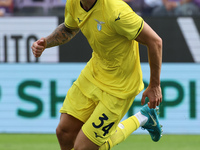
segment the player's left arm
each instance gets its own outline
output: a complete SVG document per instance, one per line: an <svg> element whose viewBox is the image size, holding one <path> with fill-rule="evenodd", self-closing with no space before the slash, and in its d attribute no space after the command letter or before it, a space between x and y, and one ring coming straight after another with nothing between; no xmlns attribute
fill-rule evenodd
<svg viewBox="0 0 200 150"><path fill-rule="evenodd" d="M150 81L149 85L145 91L144 91L141 102L142 104L142 106L145 102L145 98L148 97L149 99L149 103L148 103L150 108L154 108L159 105L162 101L162 95L160 85L160 78L162 59L162 40L150 26L145 22L144 21L144 26L142 30L135 40L142 44L147 46L148 52L148 56L150 68Z"/></svg>

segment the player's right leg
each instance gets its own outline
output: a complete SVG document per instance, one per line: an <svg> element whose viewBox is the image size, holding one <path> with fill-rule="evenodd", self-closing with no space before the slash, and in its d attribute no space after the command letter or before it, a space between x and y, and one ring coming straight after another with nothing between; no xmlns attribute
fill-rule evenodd
<svg viewBox="0 0 200 150"><path fill-rule="evenodd" d="M63 104L62 108L60 109L61 115L60 121L56 131L58 139L60 144L61 150L71 150L74 146L75 140L82 126L87 120L89 118L93 111L96 106L96 105L92 100L85 96L76 84L73 84L71 88L69 89L66 97Z"/></svg>
<svg viewBox="0 0 200 150"><path fill-rule="evenodd" d="M72 116L65 113L63 113L62 115L61 113L60 121L58 126L56 130L56 134L60 145L61 150L71 150L73 148L76 137L78 134L83 124L83 122L81 122L81 121L77 119Z"/></svg>

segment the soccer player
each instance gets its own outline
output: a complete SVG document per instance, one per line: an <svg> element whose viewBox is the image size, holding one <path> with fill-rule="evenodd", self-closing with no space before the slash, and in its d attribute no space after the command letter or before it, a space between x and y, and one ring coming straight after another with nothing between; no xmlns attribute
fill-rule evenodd
<svg viewBox="0 0 200 150"><path fill-rule="evenodd" d="M80 75L69 90L63 104L62 108L60 109L61 115L60 121L56 131L61 150L69 150L73 149L78 150L108 150L125 139L134 131L141 127L147 130L150 134L153 141L158 141L161 136L161 129L155 109L162 101L162 97L160 85L160 77L162 58L162 40L144 20L139 16L122 0L66 0L65 21L61 24L48 36L33 43L32 50L35 57L40 57L43 51L47 48L63 44L71 40L80 30L84 34L93 50L92 57L82 71ZM142 74L139 55L138 42L146 45L148 49L148 53L150 69L150 82L148 87L143 93L141 104L144 105L146 96L150 100L139 112L120 123L121 118L125 115L132 104L136 95L142 91L144 87L142 79Z"/></svg>

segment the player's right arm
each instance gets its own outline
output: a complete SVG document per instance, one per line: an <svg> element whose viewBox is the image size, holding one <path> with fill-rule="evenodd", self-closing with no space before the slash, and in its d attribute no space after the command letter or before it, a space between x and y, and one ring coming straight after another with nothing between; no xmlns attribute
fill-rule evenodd
<svg viewBox="0 0 200 150"><path fill-rule="evenodd" d="M66 23L62 23L48 36L46 38L42 38L36 41L32 44L32 51L35 57L40 57L43 51L47 48L64 44L71 40L79 31L79 29L77 28L71 29L66 27L65 24Z"/></svg>

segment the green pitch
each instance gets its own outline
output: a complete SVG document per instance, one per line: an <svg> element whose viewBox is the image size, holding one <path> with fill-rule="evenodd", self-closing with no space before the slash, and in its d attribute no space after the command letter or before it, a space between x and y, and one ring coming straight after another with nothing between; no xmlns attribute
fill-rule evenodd
<svg viewBox="0 0 200 150"><path fill-rule="evenodd" d="M120 144L114 147L112 150L199 150L200 146L200 135L163 135L163 136L159 142L152 142L149 135L131 135L127 140ZM51 134L0 134L0 150L59 150L59 144L58 144L56 136Z"/></svg>

